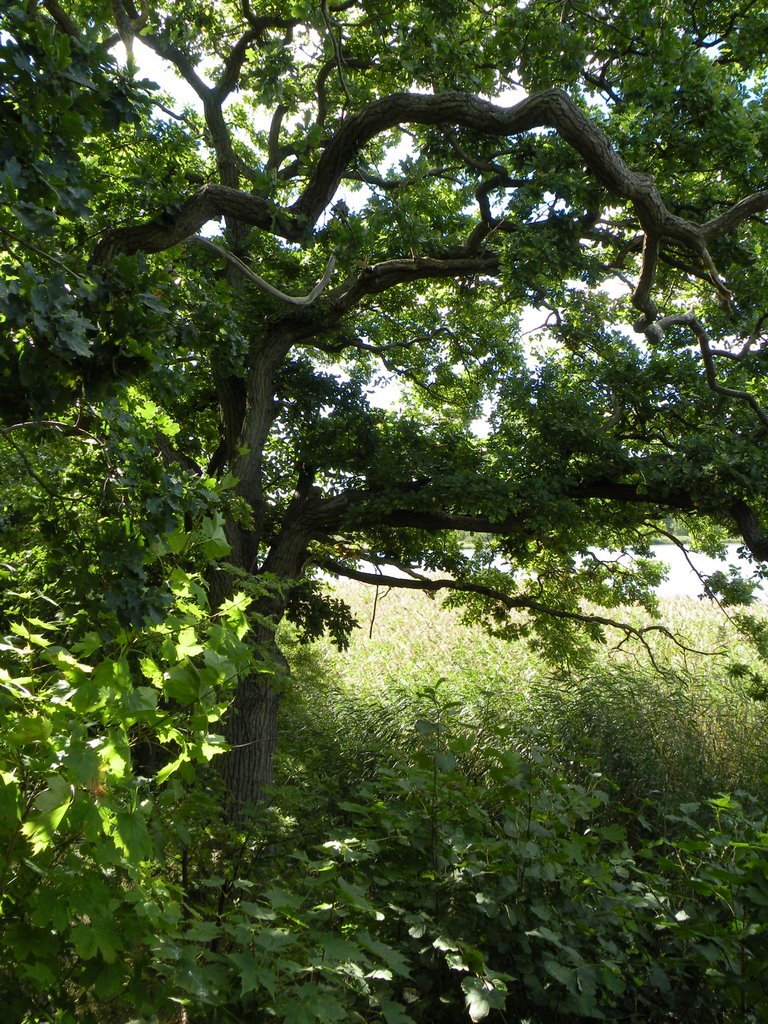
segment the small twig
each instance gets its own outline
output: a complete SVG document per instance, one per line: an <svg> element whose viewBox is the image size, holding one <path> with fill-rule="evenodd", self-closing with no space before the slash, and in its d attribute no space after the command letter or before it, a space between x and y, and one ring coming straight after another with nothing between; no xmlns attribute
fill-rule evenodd
<svg viewBox="0 0 768 1024"><path fill-rule="evenodd" d="M733 352L726 349L711 349L713 355L723 356L734 361L741 361L746 356L758 339L764 324L768 318L768 313L764 313L760 317L754 329L741 348L738 352Z"/></svg>
<svg viewBox="0 0 768 1024"><path fill-rule="evenodd" d="M321 13L333 47L340 85L350 108L354 105L344 76L343 69L344 60L341 51L341 47L334 33L328 9L327 0L322 0L321 7Z"/></svg>
<svg viewBox="0 0 768 1024"><path fill-rule="evenodd" d="M702 573L696 567L691 558L688 550L684 544L674 535L662 529L657 528L656 532L665 537L680 550L691 571L695 574L702 586L707 597L715 603L724 616L732 625L736 625L732 617L730 616L725 607L717 596L711 589Z"/></svg>
<svg viewBox="0 0 768 1024"><path fill-rule="evenodd" d="M107 447L103 441L95 435L76 424L72 424L57 420L47 419L40 419L19 422L0 429L0 433L4 435L17 430L44 427L50 427L62 432L72 433L83 437L91 441L101 449L108 467L111 471L112 467Z"/></svg>
<svg viewBox="0 0 768 1024"><path fill-rule="evenodd" d="M57 500L61 500L62 495L50 487L46 481L36 472L29 459L21 446L16 443L8 434L8 430L2 430L0 433L11 447L15 450L22 460L29 474L40 486L43 490Z"/></svg>
<svg viewBox="0 0 768 1024"><path fill-rule="evenodd" d="M317 299L329 282L335 268L336 258L334 254L330 257L323 277L306 296L291 296L274 287L254 272L234 254L208 239L198 235L193 235L185 241L190 242L195 242L214 252L235 266L260 288L264 291L284 302L298 306L309 306Z"/></svg>
<svg viewBox="0 0 768 1024"><path fill-rule="evenodd" d="M27 240L20 237L13 232L0 225L0 232L7 237L51 262L61 268L73 277L86 284L87 279L73 270L59 258L39 248Z"/></svg>

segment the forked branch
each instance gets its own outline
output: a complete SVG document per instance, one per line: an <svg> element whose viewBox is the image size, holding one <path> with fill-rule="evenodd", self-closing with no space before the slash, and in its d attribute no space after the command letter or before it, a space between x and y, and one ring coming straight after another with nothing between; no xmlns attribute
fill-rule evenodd
<svg viewBox="0 0 768 1024"><path fill-rule="evenodd" d="M737 227L746 218L768 207L768 191L761 191L738 202L719 217L700 225L670 212L650 176L631 169L613 147L605 133L562 90L552 89L531 95L512 107L501 107L469 93L451 92L433 95L398 93L376 100L342 122L325 147L301 195L286 209L266 198L219 185L207 185L170 216L138 226L118 229L101 240L93 259L101 264L118 252L160 252L196 233L207 220L225 215L293 242L308 241L319 218L332 200L344 176L353 168L363 147L375 137L399 125L410 123L455 130L457 126L485 135L507 138L536 130L552 129L582 157L589 171L611 195L631 202L644 232L649 238L636 303L647 316L649 307L647 299L654 276L658 245L665 241L690 249L703 264L708 277L725 299L729 294L713 265L707 246L714 238Z"/></svg>
<svg viewBox="0 0 768 1024"><path fill-rule="evenodd" d="M687 313L671 315L660 319L643 329L647 336L654 340L660 340L668 328L675 326L687 326L697 340L702 357L708 386L715 393L747 403L763 426L768 427L768 416L753 395L744 390L725 386L718 381L714 364L714 356L707 331L692 311Z"/></svg>

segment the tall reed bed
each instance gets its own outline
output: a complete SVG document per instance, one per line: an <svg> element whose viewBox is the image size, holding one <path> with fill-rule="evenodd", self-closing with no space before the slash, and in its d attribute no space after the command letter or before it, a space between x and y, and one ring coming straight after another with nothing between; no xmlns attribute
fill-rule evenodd
<svg viewBox="0 0 768 1024"><path fill-rule="evenodd" d="M359 780L382 764L397 765L405 757L415 722L441 715L474 727L481 747L484 730L503 724L556 757L561 765L576 776L599 771L619 787L620 800L634 809L649 803L664 812L680 801L741 789L763 794L768 766L768 707L750 695L760 663L732 621L710 605L691 600L663 602L663 620L677 640L661 633L649 634L650 651L612 636L578 667L548 664L526 644L494 638L479 628L463 625L458 614L422 594L400 591L376 594L367 588L348 585L338 588L360 623L346 652L337 652L325 639L305 648L284 637L294 669L294 684L284 703L284 773L295 781L332 768L341 785ZM638 611L627 609L621 616L640 622Z"/></svg>

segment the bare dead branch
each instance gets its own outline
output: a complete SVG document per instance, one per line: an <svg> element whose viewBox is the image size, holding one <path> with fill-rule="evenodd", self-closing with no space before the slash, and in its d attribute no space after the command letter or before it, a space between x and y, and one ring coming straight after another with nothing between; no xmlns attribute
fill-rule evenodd
<svg viewBox="0 0 768 1024"><path fill-rule="evenodd" d="M226 260L244 274L247 279L254 282L259 288L283 302L297 306L308 306L315 302L330 281L336 262L335 254L330 257L323 277L307 295L301 296L291 296L273 286L249 268L233 253L225 249L212 241L196 234L186 241L196 243L212 251Z"/></svg>

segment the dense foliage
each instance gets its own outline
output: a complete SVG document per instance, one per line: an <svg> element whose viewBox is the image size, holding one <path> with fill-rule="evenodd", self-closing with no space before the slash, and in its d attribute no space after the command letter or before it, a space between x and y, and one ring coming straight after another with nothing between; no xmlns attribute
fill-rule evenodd
<svg viewBox="0 0 768 1024"><path fill-rule="evenodd" d="M27 1022L168 1017L172 999L197 1019L452 1020L504 1011L511 1018L653 1019L658 994L678 1020L761 1019L765 822L747 798L691 809L688 833L627 837L606 807L609 793L565 774L502 727L475 751L465 728L447 728L438 707L414 729L403 764L378 766L333 814L317 813L302 847L289 826L291 789L267 807L287 665L274 636L286 619L305 641L329 634L343 649L356 623L346 603L328 589L330 576L446 594L467 618L510 640L521 636L561 665L583 664L595 643L620 638L640 650L668 627L617 611L632 602L658 613L651 543L675 520L694 544L713 554L738 535L759 579L768 556L765 248L768 6L760 2L487 3L227 0L133 5L133 0L10 0L0 11L0 634L2 951L9 1014ZM765 623L740 611L738 622L757 650L739 669L764 693L759 657L768 646ZM748 601L753 582L722 571L701 582L724 606ZM718 990L690 1019L685 1000L706 984ZM293 850L277 884L274 855L283 835ZM317 807L338 782L317 777Z"/></svg>
<svg viewBox="0 0 768 1024"><path fill-rule="evenodd" d="M10 466L7 543L53 534L29 579L68 615L106 599L118 622L138 626L165 600L156 541L206 510L208 478L232 483L221 521L230 570L207 573L214 606L254 576L268 589L254 607L254 645L269 649L274 625L287 613L311 638L328 628L343 645L352 623L344 608L327 596L318 570L374 582L392 564L417 573L399 584L447 591L474 618L507 635L527 634L561 658L622 621L584 613L585 596L607 607L652 599L659 572L648 545L673 514L696 543L714 552L735 532L758 564L765 557L764 256L765 61L755 43L765 14L752 2L741 14L718 6L625 4L608 7L406 5L401 10L346 3L256 9L247 4L82 7L51 2L3 14L1 103L9 130L3 139L2 441ZM270 777L277 703L270 684L242 681L235 694L225 774L235 804L253 802ZM727 602L747 598L749 585L720 572L703 585ZM164 69L162 89L140 71L147 53ZM75 503L78 555L61 517ZM483 540L468 550L460 541L469 534Z"/></svg>

